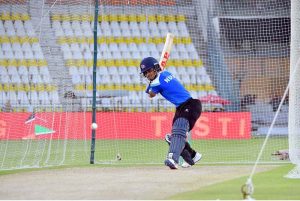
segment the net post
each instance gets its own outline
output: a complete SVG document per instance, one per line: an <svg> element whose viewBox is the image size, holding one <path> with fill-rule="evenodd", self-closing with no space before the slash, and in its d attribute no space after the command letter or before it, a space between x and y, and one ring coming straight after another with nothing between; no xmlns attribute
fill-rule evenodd
<svg viewBox="0 0 300 201"><path fill-rule="evenodd" d="M99 6L98 4L98 0L95 0L95 7L94 26L94 31L93 29L94 36L94 50L93 69L93 90L92 109L92 123L96 123L96 79L97 61L97 33L98 15ZM92 130L91 141L91 149L90 160L90 164L94 164L95 143L96 133L96 129L93 128Z"/></svg>

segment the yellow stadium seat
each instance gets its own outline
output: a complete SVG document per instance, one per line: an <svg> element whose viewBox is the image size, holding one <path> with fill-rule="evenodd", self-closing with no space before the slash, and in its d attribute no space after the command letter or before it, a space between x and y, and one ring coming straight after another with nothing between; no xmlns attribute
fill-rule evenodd
<svg viewBox="0 0 300 201"><path fill-rule="evenodd" d="M185 22L186 20L185 16L183 15L177 15L176 17L176 21L179 22Z"/></svg>
<svg viewBox="0 0 300 201"><path fill-rule="evenodd" d="M181 40L182 43L185 44L190 44L192 41L190 37L182 37Z"/></svg>
<svg viewBox="0 0 300 201"><path fill-rule="evenodd" d="M11 16L10 13L6 12L3 12L2 14L1 12L0 19L5 21L6 20L11 20Z"/></svg>
<svg viewBox="0 0 300 201"><path fill-rule="evenodd" d="M122 59L119 59L115 60L114 64L115 62L115 66L120 67L121 66L125 66L125 61Z"/></svg>
<svg viewBox="0 0 300 201"><path fill-rule="evenodd" d="M13 36L11 37L10 38L10 42L13 43L20 43L19 37L17 36Z"/></svg>
<svg viewBox="0 0 300 201"><path fill-rule="evenodd" d="M37 66L37 61L34 59L30 59L28 60L27 61L27 65L30 66Z"/></svg>
<svg viewBox="0 0 300 201"><path fill-rule="evenodd" d="M85 60L83 59L77 59L79 60L75 60L75 65L79 67L85 66Z"/></svg>
<svg viewBox="0 0 300 201"><path fill-rule="evenodd" d="M37 60L37 65L38 67L47 66L48 64L46 60L44 59L40 60Z"/></svg>
<svg viewBox="0 0 300 201"><path fill-rule="evenodd" d="M127 22L128 20L128 15L120 14L122 15L117 15L118 21L123 22Z"/></svg>
<svg viewBox="0 0 300 201"><path fill-rule="evenodd" d="M125 41L127 44L132 43L134 43L134 39L131 37L127 37Z"/></svg>
<svg viewBox="0 0 300 201"><path fill-rule="evenodd" d="M24 84L23 87L25 92L29 92L30 90L30 85L28 84Z"/></svg>
<svg viewBox="0 0 300 201"><path fill-rule="evenodd" d="M26 43L28 43L30 39L28 36L23 36L25 37L20 37L19 41L20 41L21 44Z"/></svg>
<svg viewBox="0 0 300 201"><path fill-rule="evenodd" d="M154 37L153 39L153 43L157 45L157 44L164 43L164 38L158 37Z"/></svg>
<svg viewBox="0 0 300 201"><path fill-rule="evenodd" d="M120 37L116 37L115 40L115 42L119 44L120 43L124 43L125 42L125 38L121 36Z"/></svg>
<svg viewBox="0 0 300 201"><path fill-rule="evenodd" d="M166 15L165 18L166 22L175 22L176 20L176 19L175 15Z"/></svg>
<svg viewBox="0 0 300 201"><path fill-rule="evenodd" d="M159 15L161 14L157 15L156 14L156 18L158 22L165 22L166 20L164 15Z"/></svg>
<svg viewBox="0 0 300 201"><path fill-rule="evenodd" d="M149 15L148 17L148 21L151 22L157 22L156 16L154 15Z"/></svg>
<svg viewBox="0 0 300 201"><path fill-rule="evenodd" d="M98 44L100 44L105 43L106 39L105 37L98 37Z"/></svg>
<svg viewBox="0 0 300 201"><path fill-rule="evenodd" d="M7 64L7 60L3 59L0 59L0 66L2 66L7 67L8 65Z"/></svg>
<svg viewBox="0 0 300 201"><path fill-rule="evenodd" d="M81 21L90 21L90 15L81 15Z"/></svg>
<svg viewBox="0 0 300 201"><path fill-rule="evenodd" d="M81 17L80 16L76 14L72 14L71 16L71 20L74 21L81 21Z"/></svg>
<svg viewBox="0 0 300 201"><path fill-rule="evenodd" d="M15 20L21 20L21 16L20 13L12 13L11 16L11 20L17 21Z"/></svg>
<svg viewBox="0 0 300 201"><path fill-rule="evenodd" d="M137 18L137 22L145 22L147 20L146 15L138 15Z"/></svg>
<svg viewBox="0 0 300 201"><path fill-rule="evenodd" d="M174 44L178 44L182 43L181 38L179 37L174 37L174 42L173 40Z"/></svg>
<svg viewBox="0 0 300 201"><path fill-rule="evenodd" d="M189 67L193 66L193 63L191 59L187 59L183 60L183 65L187 67Z"/></svg>
<svg viewBox="0 0 300 201"><path fill-rule="evenodd" d="M93 60L91 59L87 60L85 60L87 68L88 67L93 67Z"/></svg>
<svg viewBox="0 0 300 201"><path fill-rule="evenodd" d="M102 59L98 59L97 62L97 66L105 66L105 60Z"/></svg>
<svg viewBox="0 0 300 201"><path fill-rule="evenodd" d="M53 14L51 17L52 21L61 21L61 15L57 14Z"/></svg>
<svg viewBox="0 0 300 201"><path fill-rule="evenodd" d="M10 61L9 59L7 65L10 66L19 66L16 64L18 64L16 59L11 59Z"/></svg>
<svg viewBox="0 0 300 201"><path fill-rule="evenodd" d="M32 43L30 44L35 43L39 43L39 39L36 37L31 37L33 38L29 38L29 43Z"/></svg>
<svg viewBox="0 0 300 201"><path fill-rule="evenodd" d="M203 64L202 60L194 60L192 61L194 66L197 67L202 67L203 65Z"/></svg>
<svg viewBox="0 0 300 201"><path fill-rule="evenodd" d="M3 91L3 86L4 85L0 84L0 91Z"/></svg>
<svg viewBox="0 0 300 201"><path fill-rule="evenodd" d="M83 36L77 38L77 42L81 44L86 44L87 42L87 38Z"/></svg>
<svg viewBox="0 0 300 201"><path fill-rule="evenodd" d="M26 21L30 20L30 18L29 14L25 13L22 13L21 16L21 20Z"/></svg>
<svg viewBox="0 0 300 201"><path fill-rule="evenodd" d="M138 20L136 15L135 15L132 14L128 16L128 21L131 22L137 22Z"/></svg>
<svg viewBox="0 0 300 201"><path fill-rule="evenodd" d="M108 15L108 21L110 22L114 22L118 21L118 16L116 15Z"/></svg>
<svg viewBox="0 0 300 201"><path fill-rule="evenodd" d="M3 43L9 43L10 39L9 41L9 37L5 36L0 36L0 41L1 45Z"/></svg>
<svg viewBox="0 0 300 201"><path fill-rule="evenodd" d="M61 15L61 20L64 21L71 21L71 15L67 14L63 14L65 15Z"/></svg>
<svg viewBox="0 0 300 201"><path fill-rule="evenodd" d="M98 21L102 22L100 21L109 21L109 16L107 15L100 15L98 19L101 19Z"/></svg>
<svg viewBox="0 0 300 201"><path fill-rule="evenodd" d="M67 43L67 38L65 37L60 37L57 39L58 43L59 44L61 44L59 45Z"/></svg>
<svg viewBox="0 0 300 201"><path fill-rule="evenodd" d="M17 62L17 66L26 66L27 67L28 66L27 61L28 60L23 59L22 60L18 60Z"/></svg>
<svg viewBox="0 0 300 201"><path fill-rule="evenodd" d="M36 90L39 91L45 91L45 88L43 84L37 84L36 86Z"/></svg>
<svg viewBox="0 0 300 201"><path fill-rule="evenodd" d="M114 60L112 59L109 59L105 60L105 66L109 67L114 66L115 66Z"/></svg>
<svg viewBox="0 0 300 201"><path fill-rule="evenodd" d="M115 42L115 38L112 36L108 37L106 37L106 43L110 44L108 43L114 43Z"/></svg>

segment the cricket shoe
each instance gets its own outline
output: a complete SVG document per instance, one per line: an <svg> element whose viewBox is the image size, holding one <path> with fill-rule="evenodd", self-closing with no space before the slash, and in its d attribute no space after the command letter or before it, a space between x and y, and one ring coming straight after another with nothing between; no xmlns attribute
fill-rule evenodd
<svg viewBox="0 0 300 201"><path fill-rule="evenodd" d="M195 164L199 161L201 160L202 156L203 155L198 152L196 152L196 154L193 159L193 160ZM181 167L186 168L187 168L191 167L190 163L189 165L185 160L181 165Z"/></svg>
<svg viewBox="0 0 300 201"><path fill-rule="evenodd" d="M164 161L165 165L169 167L171 169L178 169L178 165L177 164L173 159L169 158Z"/></svg>

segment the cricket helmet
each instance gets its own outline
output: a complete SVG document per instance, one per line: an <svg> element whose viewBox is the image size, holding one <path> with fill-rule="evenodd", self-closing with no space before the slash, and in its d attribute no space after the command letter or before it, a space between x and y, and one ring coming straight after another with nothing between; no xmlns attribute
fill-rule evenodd
<svg viewBox="0 0 300 201"><path fill-rule="evenodd" d="M140 65L141 75L143 72L143 74L147 71L153 68L155 71L159 72L161 69L159 63L155 58L151 57L147 57L145 58L141 61Z"/></svg>

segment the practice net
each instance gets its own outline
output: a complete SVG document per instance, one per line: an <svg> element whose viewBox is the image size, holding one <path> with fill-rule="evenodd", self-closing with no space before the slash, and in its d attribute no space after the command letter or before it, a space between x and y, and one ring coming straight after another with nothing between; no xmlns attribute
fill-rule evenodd
<svg viewBox="0 0 300 201"><path fill-rule="evenodd" d="M93 88L93 82L96 87L96 120L97 124L95 150L95 163L114 164L163 164L169 146L164 140L164 135L170 132L175 107L160 96L150 99L145 92L147 82L139 73L139 64L142 58L150 56L159 59L168 32L173 33L175 37L172 51L166 68L184 84L194 98L199 98L203 105L203 113L188 138L195 149L203 154L202 164L222 163L227 164L254 163L276 112L280 111L264 151L260 163L283 163L288 161L288 153L284 154L288 148L287 124L288 108L288 96L284 101L282 107L278 107L288 83L289 77L290 1L260 1L243 2L235 0L228 1L156 0L139 1L135 0L99 0L97 27L97 41L94 40L94 27L95 3L91 0L0 0L0 103L1 107L0 120L0 169L5 169L88 164L90 159ZM93 81L93 59L97 56L96 79ZM97 54L93 54L95 42L97 47Z"/></svg>

